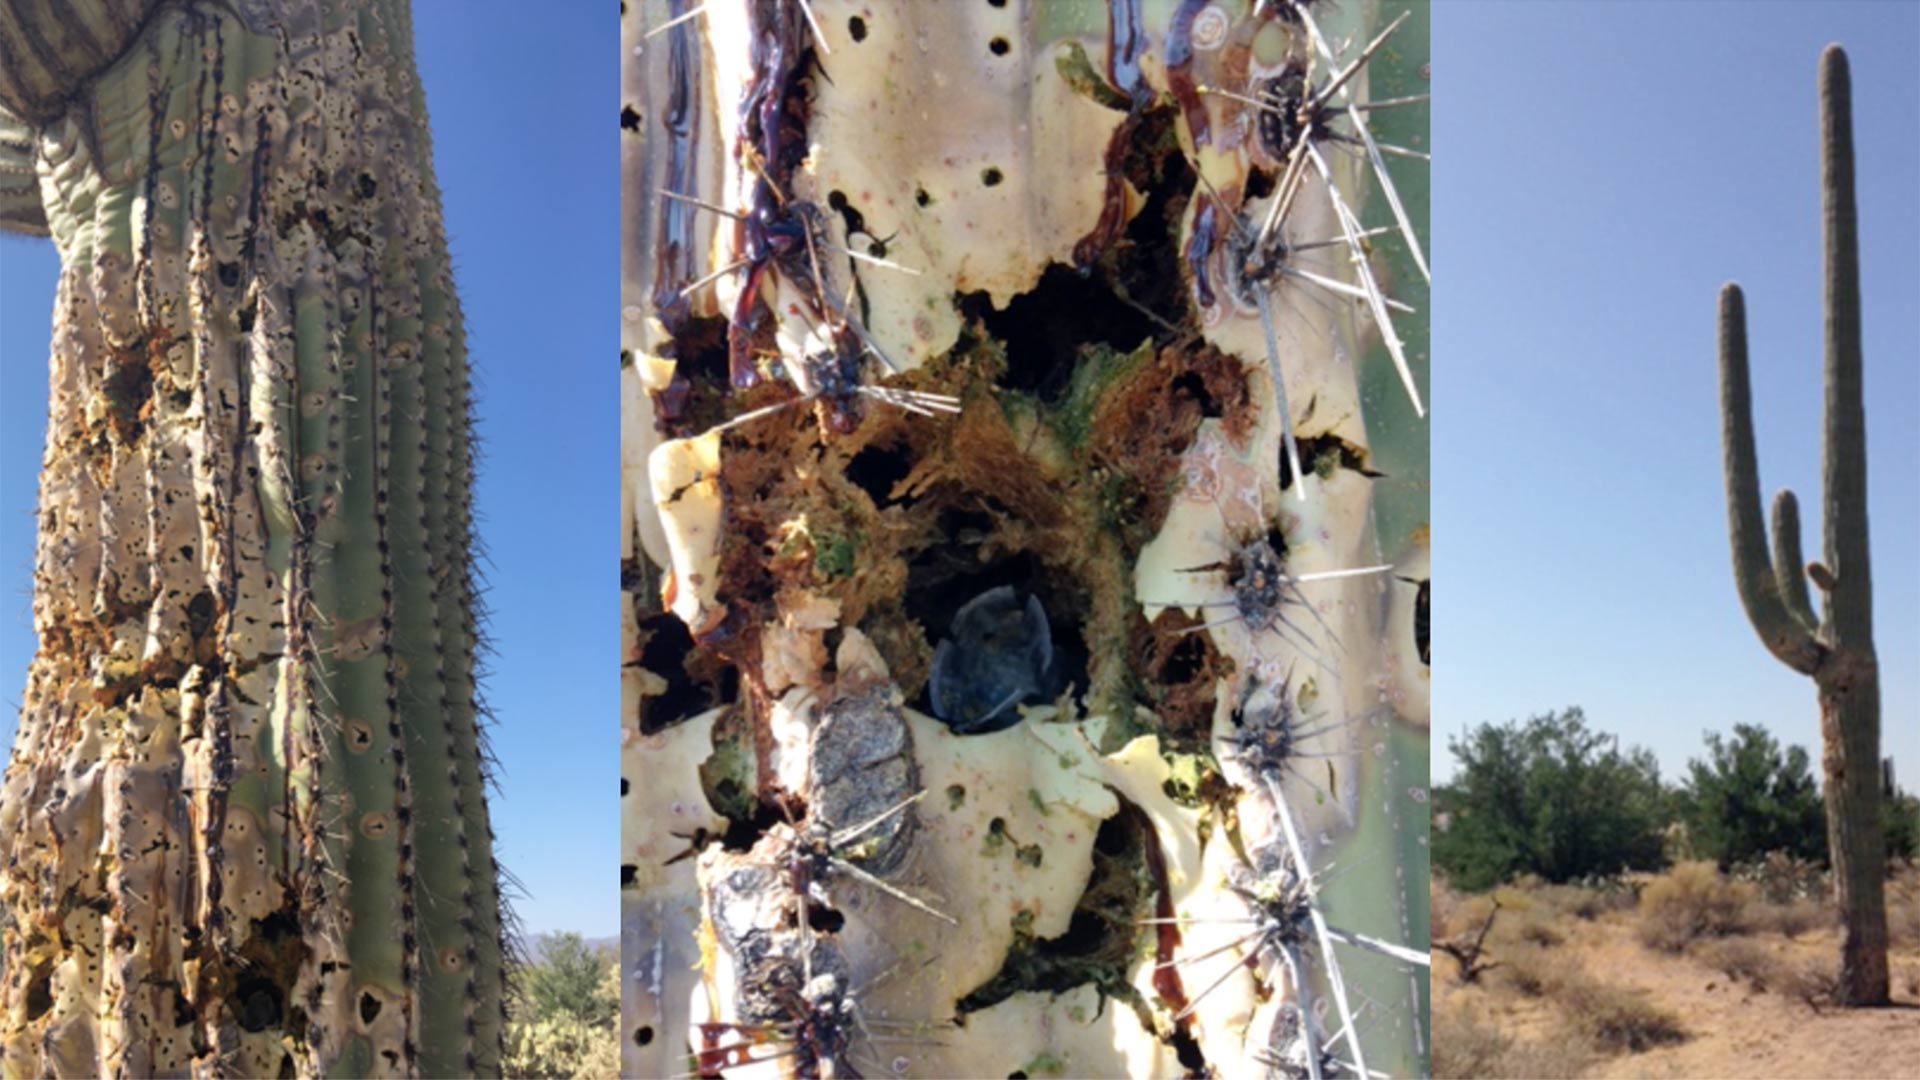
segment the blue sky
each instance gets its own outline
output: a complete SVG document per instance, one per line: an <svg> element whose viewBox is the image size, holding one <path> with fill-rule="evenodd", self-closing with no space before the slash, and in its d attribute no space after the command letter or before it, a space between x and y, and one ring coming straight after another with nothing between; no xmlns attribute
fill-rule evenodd
<svg viewBox="0 0 1920 1080"><path fill-rule="evenodd" d="M1435 685L1436 781L1454 772L1445 741L1468 727L1581 704L1594 725L1654 750L1670 779L1702 748L1702 732L1758 722L1787 742L1819 747L1814 687L1767 654L1748 625L1732 583L1722 484L1715 335L1716 290L1730 278L1746 289L1763 498L1785 485L1800 495L1807 557L1818 557L1822 329L1815 63L1829 40L1848 47L1853 75L1864 306L1871 539L1885 746L1908 789L1920 789L1920 359L1915 314L1920 288L1920 164L1920 5L1900 4L1444 4L1435 8L1434 325L1434 561L1441 581Z"/></svg>
<svg viewBox="0 0 1920 1080"><path fill-rule="evenodd" d="M528 930L617 934L618 769L617 638L617 312L618 308L617 21L612 4L552 4L534 19L519 4L490 0L484 3L421 3L416 10L416 46L433 129L435 160L480 396L483 469L476 496L490 567L492 745L503 767L492 809L502 857L530 893L516 905ZM0 236L0 740L10 745L33 641L30 607L36 477L44 432L47 351L57 259L49 242Z"/></svg>

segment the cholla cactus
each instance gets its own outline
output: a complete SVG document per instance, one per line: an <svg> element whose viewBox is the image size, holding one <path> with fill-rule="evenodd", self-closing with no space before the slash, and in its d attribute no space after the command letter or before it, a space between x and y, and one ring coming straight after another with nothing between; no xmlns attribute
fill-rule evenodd
<svg viewBox="0 0 1920 1080"><path fill-rule="evenodd" d="M624 45L626 654L625 1069L631 1075L1168 1075L1206 1065L1226 1075L1421 1072L1424 953L1395 943L1425 936L1424 912L1394 884L1397 858L1362 857L1339 887L1323 871L1343 843L1408 857L1424 882L1424 491L1403 475L1385 546L1375 535L1374 424L1392 426L1398 460L1424 463L1423 326L1404 298L1424 288L1420 200L1389 196L1382 154L1423 154L1369 133L1393 111L1424 142L1424 94L1390 105L1367 92L1376 65L1425 55L1402 21L1291 0L1098 5L750 0L693 4L630 4ZM1361 337L1374 339L1393 404L1355 375Z"/></svg>
<svg viewBox="0 0 1920 1080"><path fill-rule="evenodd" d="M475 703L467 365L412 55L410 15L404 0L158 4L92 0L70 5L15 5L0 17L0 103L6 110L0 217L10 228L50 233L60 252L34 603L39 642L0 799L0 1045L7 1075L467 1075L500 1069L503 939ZM29 163L39 180L32 198L14 180Z"/></svg>
<svg viewBox="0 0 1920 1080"><path fill-rule="evenodd" d="M1866 488L1866 454L1850 82L1846 53L1830 44L1819 61L1821 167L1825 253L1826 408L1822 460L1825 561L1802 564L1797 500L1789 489L1778 492L1773 507L1771 558L1760 503L1748 370L1743 294L1734 283L1723 287L1719 305L1719 348L1726 487L1735 580L1745 611L1764 644L1782 663L1816 681L1820 705L1828 843L1844 925L1839 998L1853 1005L1885 1004L1889 993L1884 885L1886 852L1880 813L1879 686L1873 635ZM1824 616L1815 618L1806 585L1809 577L1822 591Z"/></svg>

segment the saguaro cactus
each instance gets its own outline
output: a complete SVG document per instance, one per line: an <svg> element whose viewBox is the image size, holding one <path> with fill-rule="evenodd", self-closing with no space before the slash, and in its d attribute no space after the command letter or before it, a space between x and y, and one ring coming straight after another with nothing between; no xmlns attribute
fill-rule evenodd
<svg viewBox="0 0 1920 1080"><path fill-rule="evenodd" d="M86 3L10 5L0 17L0 104L7 112L0 223L52 235L63 259L54 326L34 605L39 640L0 800L0 1047L6 1075L465 1075L500 1067L502 936L474 687L467 367L404 0ZM38 175L37 197L15 181L28 163Z"/></svg>
<svg viewBox="0 0 1920 1080"><path fill-rule="evenodd" d="M1820 702L1829 847L1845 925L1840 995L1850 1005L1882 1004L1888 1000L1887 928L1884 904L1885 849L1879 810L1879 688L1873 639L1866 490L1866 448L1862 387L1856 215L1848 64L1839 46L1829 46L1820 58L1821 162L1823 197L1826 404L1822 467L1825 561L1802 566L1797 503L1791 490L1781 490L1774 501L1771 556L1760 506L1750 398L1743 296L1737 284L1725 285L1719 303L1719 345L1725 474L1735 579L1743 605L1762 642L1781 662L1815 680ZM1824 616L1816 619L1809 600L1807 577L1822 591Z"/></svg>

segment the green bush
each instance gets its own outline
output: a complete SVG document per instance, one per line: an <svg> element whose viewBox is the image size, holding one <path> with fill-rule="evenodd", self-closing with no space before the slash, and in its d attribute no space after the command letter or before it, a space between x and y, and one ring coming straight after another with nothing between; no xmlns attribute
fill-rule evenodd
<svg viewBox="0 0 1920 1080"><path fill-rule="evenodd" d="M1807 751L1797 745L1783 749L1763 728L1739 723L1730 741L1713 732L1706 735L1707 758L1692 760L1680 797L1696 855L1713 860L1723 869L1758 860L1770 852L1782 852L1798 858L1826 862L1825 811L1810 767Z"/></svg>
<svg viewBox="0 0 1920 1080"><path fill-rule="evenodd" d="M546 1080L604 1080L618 1074L618 1036L619 988L617 959L611 948L589 946L578 933L543 934L535 950L535 959L520 966L516 973L519 993L513 1007L507 1035L508 1075Z"/></svg>
<svg viewBox="0 0 1920 1080"><path fill-rule="evenodd" d="M1446 826L1435 830L1434 858L1458 888L1478 892L1524 872L1555 882L1662 866L1661 830L1668 819L1668 796L1661 785L1652 754L1638 747L1622 753L1616 738L1589 729L1578 707L1517 723L1480 725L1448 744L1460 767L1456 780L1435 790L1436 811L1445 816Z"/></svg>

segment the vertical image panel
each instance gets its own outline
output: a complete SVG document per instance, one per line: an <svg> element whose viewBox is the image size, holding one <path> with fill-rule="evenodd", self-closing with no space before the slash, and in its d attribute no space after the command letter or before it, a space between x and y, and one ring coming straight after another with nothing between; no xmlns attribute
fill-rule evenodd
<svg viewBox="0 0 1920 1080"><path fill-rule="evenodd" d="M1912 1075L1920 1052L1920 804L1908 785L1920 744L1920 469L1920 373L1912 338L1912 298L1920 293L1920 130L1914 115L1920 11L1887 4L1706 6L1458 4L1435 20L1434 51L1449 74L1437 224L1452 269L1434 335L1449 356L1448 417L1435 438L1442 563L1466 601L1448 611L1453 663L1437 694L1433 838L1435 1076L1723 1076Z"/></svg>
<svg viewBox="0 0 1920 1080"><path fill-rule="evenodd" d="M1425 1075L1428 857L1428 5L1294 0L903 3L651 0L625 6L621 30L622 774L623 1069L627 1075L892 1076Z"/></svg>

